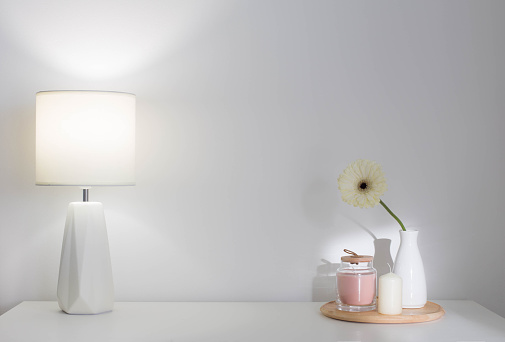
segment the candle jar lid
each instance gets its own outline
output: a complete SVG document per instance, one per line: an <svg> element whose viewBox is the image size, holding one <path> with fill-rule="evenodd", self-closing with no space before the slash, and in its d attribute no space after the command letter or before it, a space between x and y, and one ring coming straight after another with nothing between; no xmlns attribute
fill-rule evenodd
<svg viewBox="0 0 505 342"><path fill-rule="evenodd" d="M351 250L344 249L345 252L352 255L346 255L341 257L341 261L346 262L353 264L356 264L362 262L372 262L373 260L373 256L363 255L359 255L354 252L350 251Z"/></svg>
<svg viewBox="0 0 505 342"><path fill-rule="evenodd" d="M373 256L362 255L358 255L356 256L343 256L341 257L341 261L345 262L354 263L365 262L369 262L373 261Z"/></svg>

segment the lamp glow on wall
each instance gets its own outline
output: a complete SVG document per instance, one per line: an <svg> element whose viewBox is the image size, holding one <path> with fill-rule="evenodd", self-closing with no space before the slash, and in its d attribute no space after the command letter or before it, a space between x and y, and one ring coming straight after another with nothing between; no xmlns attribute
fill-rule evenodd
<svg viewBox="0 0 505 342"><path fill-rule="evenodd" d="M114 293L109 247L102 203L88 201L88 189L93 186L135 185L135 95L126 93L101 91L44 91L36 93L36 184L46 186L80 186L83 190L83 202L73 202L69 204L62 247L57 295L60 308L68 314L95 314L111 311L113 307Z"/></svg>

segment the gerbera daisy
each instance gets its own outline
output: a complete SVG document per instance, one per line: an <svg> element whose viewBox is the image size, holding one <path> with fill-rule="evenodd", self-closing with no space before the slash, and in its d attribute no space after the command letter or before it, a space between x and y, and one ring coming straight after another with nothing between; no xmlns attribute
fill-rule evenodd
<svg viewBox="0 0 505 342"><path fill-rule="evenodd" d="M381 165L373 161L359 159L348 166L338 178L338 187L342 194L342 199L347 203L359 208L370 208L376 206L380 201L380 197L384 194L387 189L386 180Z"/></svg>
<svg viewBox="0 0 505 342"><path fill-rule="evenodd" d="M343 201L356 207L365 208L370 208L375 206L380 203L398 222L404 231L405 228L399 219L385 204L380 198L384 194L387 189L386 180L381 165L373 161L367 160L359 159L348 166L338 178L338 187L342 194Z"/></svg>

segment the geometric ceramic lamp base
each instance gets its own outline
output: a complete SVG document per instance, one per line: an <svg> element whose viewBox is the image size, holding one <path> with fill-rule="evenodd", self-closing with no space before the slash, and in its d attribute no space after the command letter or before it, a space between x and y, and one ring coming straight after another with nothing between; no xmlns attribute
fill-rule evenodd
<svg viewBox="0 0 505 342"><path fill-rule="evenodd" d="M68 314L97 314L112 311L114 302L114 292L110 254L103 207L100 202L73 202L69 204L62 247L57 294L58 302L61 309Z"/></svg>

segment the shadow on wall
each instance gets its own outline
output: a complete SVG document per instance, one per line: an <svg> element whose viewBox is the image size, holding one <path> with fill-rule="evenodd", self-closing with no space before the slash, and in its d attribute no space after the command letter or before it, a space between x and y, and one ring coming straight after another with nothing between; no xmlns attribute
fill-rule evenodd
<svg viewBox="0 0 505 342"><path fill-rule="evenodd" d="M336 270L340 267L340 263L332 263L329 261L324 259L320 259L324 264L317 267L317 276L313 279L312 294L312 301L317 302L326 302L335 300L336 296Z"/></svg>
<svg viewBox="0 0 505 342"><path fill-rule="evenodd" d="M366 232L373 238L374 244L374 256L373 265L377 272L377 278L382 275L390 272L389 264L392 270L394 266L390 251L391 241L390 239L377 238L377 236L369 229L363 225L352 218L348 217L346 218L351 221Z"/></svg>
<svg viewBox="0 0 505 342"><path fill-rule="evenodd" d="M375 250L373 263L374 267L377 271L377 278L384 274L390 273L390 268L393 269L394 264L390 253L391 241L390 239L374 239L374 248Z"/></svg>
<svg viewBox="0 0 505 342"><path fill-rule="evenodd" d="M325 259L321 259L323 265L319 265L316 270L316 277L314 277L312 287L312 301L317 302L326 302L336 300L336 272L340 266L340 263L333 263ZM393 261L390 252L391 239L376 239L374 241L374 267L377 271L377 278L384 274L391 272L388 263L393 269Z"/></svg>

